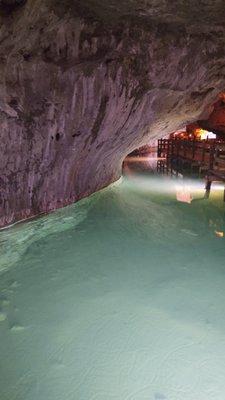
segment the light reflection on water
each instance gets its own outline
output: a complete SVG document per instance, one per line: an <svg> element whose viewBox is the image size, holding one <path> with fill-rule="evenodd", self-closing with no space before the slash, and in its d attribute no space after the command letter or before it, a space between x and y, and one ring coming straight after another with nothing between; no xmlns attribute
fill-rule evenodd
<svg viewBox="0 0 225 400"><path fill-rule="evenodd" d="M84 200L75 205L70 206L56 211L50 214L24 222L16 224L15 225L0 231L0 272L10 268L14 263L18 262L20 258L26 250L32 243L42 239L52 234L63 232L77 225L86 217L89 207L94 204L94 199L84 199Z"/></svg>
<svg viewBox="0 0 225 400"><path fill-rule="evenodd" d="M225 290L224 237L217 233L225 231L223 193L216 185L209 200L204 200L204 182L190 180L184 181L154 176L130 174L118 184L108 188L79 203L47 216L21 224L1 232L0 329L0 400L54 400L59 399L78 400L207 400L221 400L225 391L225 365L224 361L225 345L225 320L224 316ZM177 201L177 193L185 187L190 190L192 199L191 204Z"/></svg>
<svg viewBox="0 0 225 400"><path fill-rule="evenodd" d="M51 234L65 231L74 227L84 220L90 207L97 201L98 194L76 204L57 211L48 215L15 225L12 227L0 231L0 272L8 268L18 261L20 257L32 243L41 239ZM124 180L123 186L126 190L125 196L130 191L136 191L155 196L156 194L161 195L170 195L180 201L179 196L188 192L191 197L191 201L199 200L203 200L205 191L205 184L202 180L180 179L172 179L168 176L149 175L149 176L131 173ZM223 185L218 183L213 183L212 188L212 195L213 199L220 198L223 190ZM218 225L211 223L215 227ZM184 202L187 202L184 198Z"/></svg>

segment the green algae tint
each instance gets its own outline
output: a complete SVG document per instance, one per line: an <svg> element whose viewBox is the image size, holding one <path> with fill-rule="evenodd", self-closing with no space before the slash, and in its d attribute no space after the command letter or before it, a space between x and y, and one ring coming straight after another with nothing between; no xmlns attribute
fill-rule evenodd
<svg viewBox="0 0 225 400"><path fill-rule="evenodd" d="M1 249L0 278L0 400L222 400L225 390L225 228L224 224L225 206L222 200L223 193L219 185L214 186L209 200L203 200L203 182L186 182L143 176L124 178L122 183L104 190L77 204L36 220L21 224L0 232ZM191 192L191 204L177 201L177 194L182 192L185 184L185 191Z"/></svg>

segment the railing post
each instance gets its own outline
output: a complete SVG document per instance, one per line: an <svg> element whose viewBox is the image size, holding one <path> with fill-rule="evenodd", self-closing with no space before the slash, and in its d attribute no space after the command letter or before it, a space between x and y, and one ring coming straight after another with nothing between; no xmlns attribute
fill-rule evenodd
<svg viewBox="0 0 225 400"><path fill-rule="evenodd" d="M160 157L161 157L161 139L159 139L158 142L157 156Z"/></svg>
<svg viewBox="0 0 225 400"><path fill-rule="evenodd" d="M214 141L210 149L210 158L209 162L210 161L209 165L209 169L212 170L213 170L214 166L215 152L215 144Z"/></svg>
<svg viewBox="0 0 225 400"><path fill-rule="evenodd" d="M202 165L204 163L205 157L206 143L204 140L203 144L202 153Z"/></svg>
<svg viewBox="0 0 225 400"><path fill-rule="evenodd" d="M203 196L207 199L209 198L211 187L212 182L207 176L207 180L205 190L205 196Z"/></svg>

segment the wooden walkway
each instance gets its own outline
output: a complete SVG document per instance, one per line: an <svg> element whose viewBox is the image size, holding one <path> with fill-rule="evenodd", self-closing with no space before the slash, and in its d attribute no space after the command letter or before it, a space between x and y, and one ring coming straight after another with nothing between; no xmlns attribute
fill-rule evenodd
<svg viewBox="0 0 225 400"><path fill-rule="evenodd" d="M211 185L213 181L220 181L225 182L225 141L208 140L204 141L177 139L160 139L158 142L158 157L159 159L157 167L158 171L164 173L169 173L178 175L179 173L198 174L199 177L205 177L207 181L206 186L206 197L209 196ZM225 192L224 194L224 201L225 199Z"/></svg>

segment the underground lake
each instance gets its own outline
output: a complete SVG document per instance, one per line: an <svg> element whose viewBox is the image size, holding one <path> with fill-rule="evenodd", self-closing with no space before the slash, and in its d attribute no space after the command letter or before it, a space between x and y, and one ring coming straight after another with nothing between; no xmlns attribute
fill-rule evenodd
<svg viewBox="0 0 225 400"><path fill-rule="evenodd" d="M45 216L13 226L0 232L0 344L1 349L0 370L0 396L1 400L205 400L221 400L221 393L225 393L225 314L224 213L223 192L220 186L214 185L209 199L204 199L204 181L186 181L139 173L126 176L113 185L75 204ZM176 201L182 189L191 192L191 202Z"/></svg>
<svg viewBox="0 0 225 400"><path fill-rule="evenodd" d="M225 0L0 0L0 400L225 400Z"/></svg>

